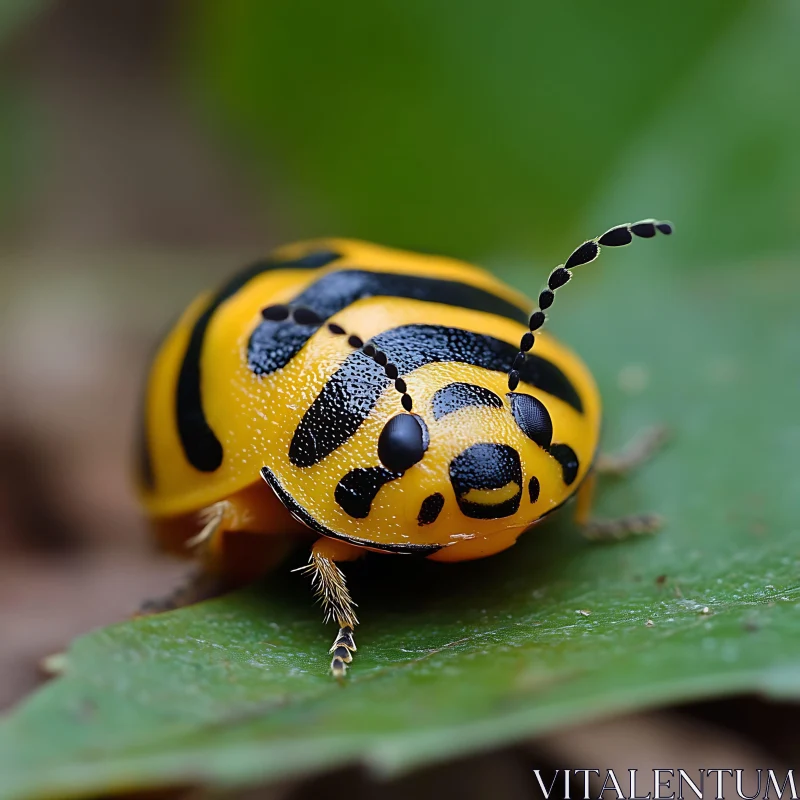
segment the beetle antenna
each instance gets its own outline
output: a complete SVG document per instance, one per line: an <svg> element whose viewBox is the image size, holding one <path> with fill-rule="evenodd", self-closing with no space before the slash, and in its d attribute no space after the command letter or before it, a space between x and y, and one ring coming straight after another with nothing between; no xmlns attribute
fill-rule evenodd
<svg viewBox="0 0 800 800"><path fill-rule="evenodd" d="M346 336L348 344L355 349L361 351L383 368L387 378L393 381L394 388L401 394L401 401L404 409L409 412L413 409L412 397L408 394L406 383L399 375L399 371L396 365L389 361L385 353L379 350L372 344L366 343L357 335L349 334L337 323L329 322L327 326L329 331L335 335ZM263 309L261 313L264 319L277 322L292 320L295 324L304 325L321 325L323 320L314 310L306 307L285 305L273 305Z"/></svg>
<svg viewBox="0 0 800 800"><path fill-rule="evenodd" d="M407 390L406 382L399 375L399 369L394 363L390 362L387 355L369 342L365 343L361 338L353 334L348 334L338 323L328 322L328 330L335 335L346 336L348 344L355 349L360 351L369 357L377 364L382 367L387 378L393 381L394 388L401 394L401 402L404 409L409 413L413 407L413 401Z"/></svg>
<svg viewBox="0 0 800 800"><path fill-rule="evenodd" d="M547 282L547 287L539 293L538 306L532 313L529 319L529 331L522 336L520 343L520 350L514 360L508 376L509 390L513 391L517 388L520 378L520 369L525 362L526 355L534 345L536 331L542 328L546 320L546 311L553 305L555 291L567 283L572 277L572 269L595 260L598 256L602 246L617 247L631 244L634 236L642 238L652 238L659 232L668 236L674 231L670 222L649 219L630 224L624 224L613 227L597 238L586 241L573 251L566 262L552 271Z"/></svg>
<svg viewBox="0 0 800 800"><path fill-rule="evenodd" d="M347 336L347 343L355 350L360 350L365 356L369 356L378 366L383 368L387 378L394 382L394 387L400 394L400 401L406 411L410 411L415 406L405 382L400 376L400 371L384 352L368 342L364 343L362 338L346 331L342 326L334 322L328 322L328 330L337 336Z"/></svg>

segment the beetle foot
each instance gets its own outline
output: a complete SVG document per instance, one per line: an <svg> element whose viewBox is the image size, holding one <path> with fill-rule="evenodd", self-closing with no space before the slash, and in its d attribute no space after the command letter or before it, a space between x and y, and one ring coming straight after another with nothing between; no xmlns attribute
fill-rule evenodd
<svg viewBox="0 0 800 800"><path fill-rule="evenodd" d="M664 520L660 515L648 513L625 516L616 519L602 520L593 519L586 522L582 527L583 534L586 539L597 542L611 542L620 541L631 536L653 534L661 528Z"/></svg>
<svg viewBox="0 0 800 800"><path fill-rule="evenodd" d="M354 639L354 635L353 628L349 625L344 625L340 627L339 632L329 652L333 654L331 665L331 672L333 676L340 679L346 675L347 667L353 660L352 653L357 650Z"/></svg>

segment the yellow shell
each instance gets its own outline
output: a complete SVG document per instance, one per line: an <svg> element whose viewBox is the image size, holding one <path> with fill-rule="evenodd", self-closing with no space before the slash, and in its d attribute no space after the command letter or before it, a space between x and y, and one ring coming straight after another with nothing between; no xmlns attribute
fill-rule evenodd
<svg viewBox="0 0 800 800"><path fill-rule="evenodd" d="M514 416L507 373L534 303L480 268L452 259L400 251L356 241L334 239L290 245L216 294L205 294L192 303L166 338L153 363L146 393L140 497L166 541L179 528L189 536L196 513L224 500L233 503L226 529L273 535L305 527L373 549L424 554L443 561L482 557L509 547L520 533L574 494L592 464L598 443L601 404L593 378L580 359L551 336L537 333L528 377L545 374L531 384L525 376L515 391L537 414L543 406L551 424L551 443L533 441ZM408 412L385 367L348 341L350 334L375 347L397 366L426 440L423 457L400 473L385 468L377 445L389 419ZM314 325L264 320L265 307L308 307L322 318ZM468 399L443 413L441 406L480 387L482 402ZM505 485L482 473L507 469ZM475 445L474 459L457 459ZM451 384L465 384L474 389L453 391ZM329 322L347 333L332 333ZM299 527L286 510L303 521Z"/></svg>

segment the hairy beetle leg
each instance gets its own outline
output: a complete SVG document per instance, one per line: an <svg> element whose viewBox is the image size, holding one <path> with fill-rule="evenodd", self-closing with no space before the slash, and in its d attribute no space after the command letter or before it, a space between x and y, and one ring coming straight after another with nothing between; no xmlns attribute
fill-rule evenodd
<svg viewBox="0 0 800 800"><path fill-rule="evenodd" d="M199 533L185 541L185 547L193 549L199 556L208 557L219 543L217 535L220 531L232 506L229 501L224 500L213 504L199 512L198 519L203 526Z"/></svg>
<svg viewBox="0 0 800 800"><path fill-rule="evenodd" d="M670 431L664 426L653 426L642 431L618 454L600 454L594 468L578 491L575 517L576 521L581 527L583 536L588 540L595 542L617 542L632 536L653 534L663 526L663 518L657 514L649 513L634 514L612 519L596 519L591 516L596 482L598 474L622 477L647 461L657 453L669 439Z"/></svg>
<svg viewBox="0 0 800 800"><path fill-rule="evenodd" d="M295 571L311 575L315 595L323 606L325 622L336 621L339 626L339 632L329 652L332 653L331 672L336 678L343 678L355 652L354 629L358 622L355 612L356 605L350 596L344 575L334 562L356 560L364 555L364 550L344 542L322 537L316 542L312 548L308 564Z"/></svg>
<svg viewBox="0 0 800 800"><path fill-rule="evenodd" d="M670 437L670 430L664 425L650 427L642 430L618 453L600 453L594 468L599 474L619 477L623 477L652 458L666 443Z"/></svg>
<svg viewBox="0 0 800 800"><path fill-rule="evenodd" d="M588 540L595 542L609 542L620 541L631 536L652 534L658 531L663 525L663 518L656 514L645 513L606 520L590 519L582 527L583 536Z"/></svg>

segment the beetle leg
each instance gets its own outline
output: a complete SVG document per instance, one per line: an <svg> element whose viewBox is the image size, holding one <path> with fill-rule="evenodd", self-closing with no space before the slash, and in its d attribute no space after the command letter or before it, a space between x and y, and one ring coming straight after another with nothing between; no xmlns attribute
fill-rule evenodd
<svg viewBox="0 0 800 800"><path fill-rule="evenodd" d="M352 654L356 649L353 633L358 621L354 610L356 605L352 600L343 574L335 562L354 560L363 556L365 551L348 543L322 537L312 547L308 564L296 571L312 575L312 585L318 598L323 606L325 623L334 620L339 626L339 631L329 652L332 653L331 671L335 678L342 678L346 673L347 665L352 662Z"/></svg>
<svg viewBox="0 0 800 800"><path fill-rule="evenodd" d="M135 615L141 616L171 611L189 605L218 596L230 588L226 581L220 576L200 569L192 572L187 577L179 586L170 593L162 597L148 599L141 604Z"/></svg>
<svg viewBox="0 0 800 800"><path fill-rule="evenodd" d="M669 439L670 433L669 429L662 425L644 429L636 436L618 453L600 453L594 468L600 474L617 477L623 477L647 461L657 453Z"/></svg>
<svg viewBox="0 0 800 800"><path fill-rule="evenodd" d="M187 548L194 549L196 553L202 557L209 557L215 548L219 544L217 535L221 529L231 505L228 501L223 500L213 504L201 511L198 515L199 520L203 527L196 535L186 540L185 544Z"/></svg>
<svg viewBox="0 0 800 800"><path fill-rule="evenodd" d="M592 471L584 481L577 493L575 518L577 523L581 526L583 536L590 541L603 542L619 541L631 536L655 533L663 524L662 518L658 514L646 513L629 515L613 519L598 519L591 517L592 506L596 484L596 472Z"/></svg>

